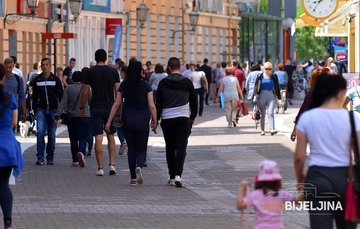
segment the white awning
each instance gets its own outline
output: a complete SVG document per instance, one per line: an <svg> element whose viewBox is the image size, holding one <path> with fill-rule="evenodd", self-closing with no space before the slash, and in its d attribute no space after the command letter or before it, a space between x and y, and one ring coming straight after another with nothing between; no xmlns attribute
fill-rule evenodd
<svg viewBox="0 0 360 229"><path fill-rule="evenodd" d="M315 36L322 37L347 37L348 35L348 27L346 26L342 26L342 21L340 20L336 20L338 21L334 23L327 26L327 28L323 27L324 28L316 27L315 33Z"/></svg>
<svg viewBox="0 0 360 229"><path fill-rule="evenodd" d="M359 9L359 0L351 0L343 5L343 6L332 15L328 18L327 17L326 22L327 20L329 25L333 24L340 20L342 20L349 15L353 15L357 13Z"/></svg>

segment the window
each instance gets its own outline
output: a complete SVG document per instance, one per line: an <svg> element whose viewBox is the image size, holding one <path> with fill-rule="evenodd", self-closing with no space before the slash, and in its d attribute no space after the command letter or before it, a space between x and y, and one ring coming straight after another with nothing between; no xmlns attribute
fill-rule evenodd
<svg viewBox="0 0 360 229"><path fill-rule="evenodd" d="M0 17L4 17L5 5L5 0L0 0Z"/></svg>

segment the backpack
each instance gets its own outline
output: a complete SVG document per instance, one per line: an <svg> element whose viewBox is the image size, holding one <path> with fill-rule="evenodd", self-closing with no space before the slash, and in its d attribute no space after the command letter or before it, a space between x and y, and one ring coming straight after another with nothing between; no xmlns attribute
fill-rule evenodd
<svg viewBox="0 0 360 229"><path fill-rule="evenodd" d="M10 105L11 100L12 96L11 92L8 91L6 94L6 98L5 103L4 103L2 108L0 112L0 123L2 118L2 117L5 111Z"/></svg>

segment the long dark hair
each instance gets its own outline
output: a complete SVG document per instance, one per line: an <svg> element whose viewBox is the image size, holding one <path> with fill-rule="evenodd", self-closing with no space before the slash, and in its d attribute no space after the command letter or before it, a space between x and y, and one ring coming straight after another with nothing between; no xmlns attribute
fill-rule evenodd
<svg viewBox="0 0 360 229"><path fill-rule="evenodd" d="M6 74L6 68L4 64L0 63L0 80L1 82L4 78ZM3 101L5 96L4 95L4 88L3 84L0 84L0 101L1 103L5 102Z"/></svg>
<svg viewBox="0 0 360 229"><path fill-rule="evenodd" d="M328 100L332 98L337 96L340 91L345 90L346 90L346 86L347 84L345 79L341 76L333 74L321 73L318 77L316 81L315 88L314 86L312 97L312 101L309 106L309 109L320 107L322 105Z"/></svg>
<svg viewBox="0 0 360 229"><path fill-rule="evenodd" d="M126 91L132 101L137 102L139 97L140 88L142 81L142 77L141 75L143 71L144 71L142 67L142 63L138 61L133 61L135 62L130 62L130 63L126 71L126 77L124 83L124 91Z"/></svg>

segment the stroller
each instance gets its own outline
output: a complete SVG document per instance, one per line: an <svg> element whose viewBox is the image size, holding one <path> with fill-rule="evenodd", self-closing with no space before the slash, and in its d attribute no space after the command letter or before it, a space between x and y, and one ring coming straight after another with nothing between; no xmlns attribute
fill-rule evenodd
<svg viewBox="0 0 360 229"><path fill-rule="evenodd" d="M29 83L27 83L26 98L26 105L27 109L26 113L28 118L27 119L25 122L20 121L19 123L20 131L20 136L24 138L28 138L32 132L35 136L37 135L36 124L36 119L33 111L32 110L32 101L29 89Z"/></svg>

